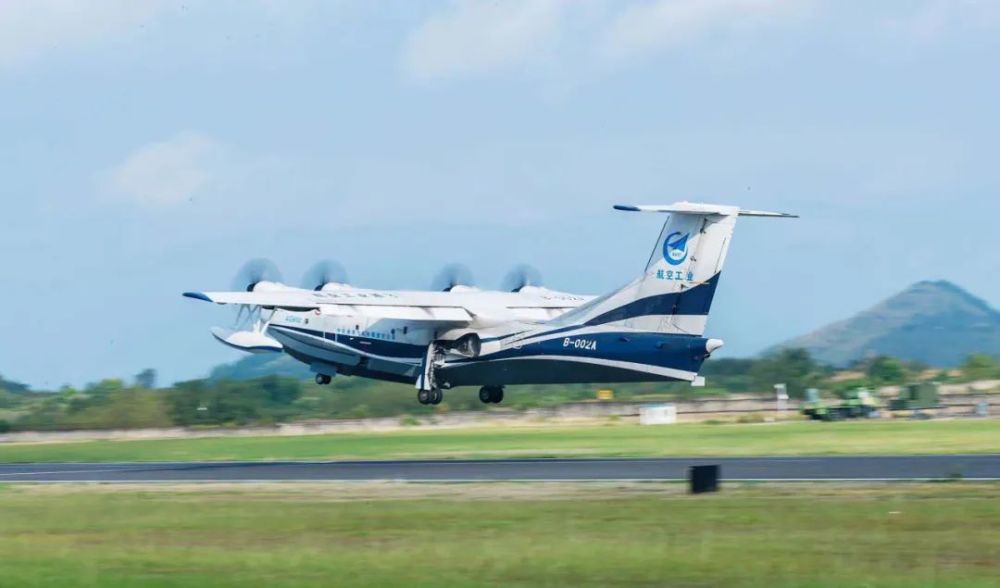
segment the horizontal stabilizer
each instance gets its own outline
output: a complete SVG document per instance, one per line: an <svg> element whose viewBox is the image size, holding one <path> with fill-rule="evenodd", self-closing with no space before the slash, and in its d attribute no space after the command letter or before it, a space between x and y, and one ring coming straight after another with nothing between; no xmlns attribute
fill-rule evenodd
<svg viewBox="0 0 1000 588"><path fill-rule="evenodd" d="M799 218L798 215L788 213L764 211L741 209L739 211L739 216L758 217L792 218Z"/></svg>
<svg viewBox="0 0 1000 588"><path fill-rule="evenodd" d="M742 216L786 218L797 218L797 215L785 213L753 210L741 209L731 206L684 202L678 202L673 204L659 205L624 205L620 204L614 205L614 209L622 211L699 215L715 215L726 216L734 214Z"/></svg>

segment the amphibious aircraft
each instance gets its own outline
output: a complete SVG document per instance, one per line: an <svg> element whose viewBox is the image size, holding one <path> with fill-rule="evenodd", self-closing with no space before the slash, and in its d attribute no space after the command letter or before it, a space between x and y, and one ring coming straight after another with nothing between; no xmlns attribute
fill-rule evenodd
<svg viewBox="0 0 1000 588"><path fill-rule="evenodd" d="M184 292L184 296L219 304L238 305L247 328L236 330L213 328L212 333L221 343L249 352L283 352L310 366L318 384L328 384L338 373L414 384L421 404L440 404L444 390L459 386L480 386L479 399L485 403L501 403L506 385L662 381L697 381L701 365L724 341L704 336L707 318L738 216L795 218L791 214L741 209L735 206L682 202L668 205L615 205L615 210L668 214L644 271L623 287L597 297L554 291L524 280L509 291L489 291L454 282L437 291L376 290L353 287L323 271L311 288L295 288L268 278L265 271L249 277L242 292Z"/></svg>

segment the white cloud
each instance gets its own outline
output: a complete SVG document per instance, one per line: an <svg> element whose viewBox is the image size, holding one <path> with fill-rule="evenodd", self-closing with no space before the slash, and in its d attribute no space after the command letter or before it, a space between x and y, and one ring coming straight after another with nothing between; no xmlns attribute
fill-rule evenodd
<svg viewBox="0 0 1000 588"><path fill-rule="evenodd" d="M571 2L567 0L510 0L495 2L460 0L452 3L448 11L431 16L412 33L406 43L402 60L404 69L409 76L421 80L481 73L521 66L550 49L559 32L560 21Z"/></svg>
<svg viewBox="0 0 1000 588"><path fill-rule="evenodd" d="M808 2L788 0L657 0L634 3L622 10L605 31L600 42L600 51L604 57L617 61L679 46L718 31L731 32L755 29L797 16Z"/></svg>
<svg viewBox="0 0 1000 588"><path fill-rule="evenodd" d="M219 179L221 160L223 155L221 146L206 135L193 132L183 132L166 140L145 145L132 152L122 163L105 173L100 179L104 193L112 200L130 203L145 207L162 208L184 203L201 194Z"/></svg>
<svg viewBox="0 0 1000 588"><path fill-rule="evenodd" d="M579 61L586 67L599 62L620 64L649 53L667 51L718 32L729 34L757 31L780 22L794 21L820 0L634 0L630 1L586 0L511 0L494 2L465 0L454 0L446 11L431 14L410 36L405 45L402 60L405 72L412 78L420 80L467 76L501 70L524 69L551 62L572 69L571 60Z"/></svg>
<svg viewBox="0 0 1000 588"><path fill-rule="evenodd" d="M24 63L49 52L70 50L89 43L100 41L117 32L143 23L157 16L167 5L164 0L91 0L86 2L77 0L1 0L0 5L0 67Z"/></svg>

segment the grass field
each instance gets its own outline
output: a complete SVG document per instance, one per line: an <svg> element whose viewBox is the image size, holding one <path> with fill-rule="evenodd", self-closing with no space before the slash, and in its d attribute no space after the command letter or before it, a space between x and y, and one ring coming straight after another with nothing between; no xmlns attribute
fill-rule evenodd
<svg viewBox="0 0 1000 588"><path fill-rule="evenodd" d="M688 424L654 427L620 424L582 426L484 427L453 430L415 429L376 433L341 433L328 435L235 437L0 445L0 462L137 461L437 458L532 456L639 456L706 455L717 456L766 455L992 453L1000 453L1000 420L912 421L895 420L832 423L796 422L773 424Z"/></svg>
<svg viewBox="0 0 1000 588"><path fill-rule="evenodd" d="M0 585L5 586L415 586L837 586L901 587L995 586L1000 562L1000 506L997 485L961 483L868 486L808 485L727 487L719 495L691 497L677 484L589 485L428 485L356 484L177 487L0 486Z"/></svg>

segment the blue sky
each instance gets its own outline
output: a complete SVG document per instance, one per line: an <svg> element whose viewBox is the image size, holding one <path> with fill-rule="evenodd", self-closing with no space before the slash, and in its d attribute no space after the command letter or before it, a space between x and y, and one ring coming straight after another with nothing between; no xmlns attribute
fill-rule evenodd
<svg viewBox="0 0 1000 588"><path fill-rule="evenodd" d="M606 292L641 271L661 219L612 212L611 204L702 200L799 213L799 221L741 220L709 325L709 334L726 339L726 355L743 356L856 311L920 279L949 279L996 305L1000 299L1000 108L1000 2L967 0L860 3L828 0L548 0L489 2L236 2L8 0L0 4L0 239L3 285L0 295L0 374L44 389L157 368L163 381L196 377L239 355L213 342L206 328L233 320L228 310L180 298L185 289L226 289L239 266L250 257L270 256L293 283L318 259L338 259L358 286L425 288L443 264L462 261L485 286L497 285L511 266L526 261L540 268L549 287L585 293Z"/></svg>

